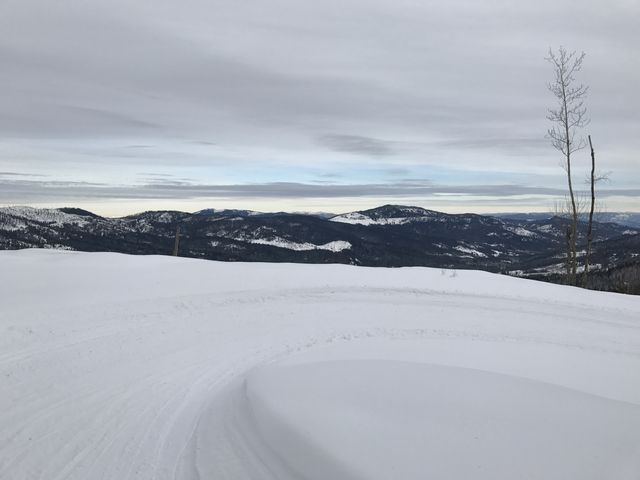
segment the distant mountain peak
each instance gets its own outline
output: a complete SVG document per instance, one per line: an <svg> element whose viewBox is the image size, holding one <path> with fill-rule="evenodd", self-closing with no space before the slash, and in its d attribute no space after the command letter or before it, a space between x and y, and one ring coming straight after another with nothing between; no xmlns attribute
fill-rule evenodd
<svg viewBox="0 0 640 480"><path fill-rule="evenodd" d="M236 217L246 217L251 216L262 215L263 213L258 211L239 209L222 209L208 208L210 209L205 209L195 212L194 215L211 216Z"/></svg>
<svg viewBox="0 0 640 480"><path fill-rule="evenodd" d="M422 216L431 216L439 214L438 212L420 207L391 204L386 204L378 207L360 212L360 213L364 213L377 215L390 217L409 216L413 216L417 217Z"/></svg>
<svg viewBox="0 0 640 480"><path fill-rule="evenodd" d="M423 221L426 219L433 218L444 214L418 207L388 204L368 210L357 211L331 217L330 221L355 224L368 225L399 225L416 221Z"/></svg>
<svg viewBox="0 0 640 480"><path fill-rule="evenodd" d="M67 214L95 218L102 218L102 217L90 211L79 208L73 207L63 207L56 210Z"/></svg>

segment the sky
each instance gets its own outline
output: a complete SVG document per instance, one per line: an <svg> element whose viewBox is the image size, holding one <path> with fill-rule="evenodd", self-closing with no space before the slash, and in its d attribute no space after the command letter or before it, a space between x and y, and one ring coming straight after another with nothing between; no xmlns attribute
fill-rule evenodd
<svg viewBox="0 0 640 480"><path fill-rule="evenodd" d="M0 0L0 205L78 206L112 217L152 209L245 208L264 211L319 211L340 213L390 203L413 205L449 212L549 211L567 189L560 156L545 136L550 125L545 115L556 104L546 84L553 79L553 68L544 60L550 47L587 52L578 80L590 86L586 105L591 122L582 133L592 135L600 171L611 172L609 181L599 186L603 208L612 211L640 211L640 57L640 0L585 1L455 0L448 1L408 0ZM574 183L585 190L590 159L587 150L574 154Z"/></svg>

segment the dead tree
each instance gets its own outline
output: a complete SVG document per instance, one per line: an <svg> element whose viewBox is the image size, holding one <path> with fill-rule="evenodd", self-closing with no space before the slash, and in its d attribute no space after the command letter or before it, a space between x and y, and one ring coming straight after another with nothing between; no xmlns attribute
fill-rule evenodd
<svg viewBox="0 0 640 480"><path fill-rule="evenodd" d="M572 154L586 146L584 138L577 136L579 130L588 124L584 102L589 88L581 84L575 85L575 75L581 70L585 53L568 52L561 46L557 53L550 49L547 59L553 66L555 75L554 81L548 84L548 88L557 100L556 108L549 109L547 117L554 124L548 131L548 135L554 148L561 152L563 156L562 166L566 172L569 198L571 206L571 220L567 243L567 263L569 267L567 283L576 285L577 279L577 242L578 208L572 180Z"/></svg>
<svg viewBox="0 0 640 480"><path fill-rule="evenodd" d="M177 257L179 253L179 243L181 235L180 228L179 224L176 229L174 246L173 255Z"/></svg>
<svg viewBox="0 0 640 480"><path fill-rule="evenodd" d="M584 263L583 280L583 287L587 288L591 250L593 235L592 231L593 223L593 218L595 206L595 154L591 138L591 135L588 135L588 139L590 151L591 159L590 186L591 199L587 230L587 245Z"/></svg>
<svg viewBox="0 0 640 480"><path fill-rule="evenodd" d="M608 181L610 177L610 172L602 173L596 173L596 164L595 153L592 142L591 135L588 135L588 139L591 161L591 169L588 181L590 188L590 208L588 217L587 232L587 239L586 252L584 262L584 268L582 282L583 287L587 288L590 263L590 259L592 251L593 233L593 222L596 205L596 184L602 181Z"/></svg>

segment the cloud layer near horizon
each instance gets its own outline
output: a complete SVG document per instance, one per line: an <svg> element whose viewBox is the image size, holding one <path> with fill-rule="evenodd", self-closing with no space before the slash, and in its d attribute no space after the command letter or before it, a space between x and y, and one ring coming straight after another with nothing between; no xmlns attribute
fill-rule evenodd
<svg viewBox="0 0 640 480"><path fill-rule="evenodd" d="M510 207L516 190L528 199L522 208L549 208L550 198L562 193L563 175L557 156L544 138L546 109L554 104L545 86L552 73L544 58L548 46L563 45L588 52L580 79L591 86L588 108L593 121L588 130L594 137L602 169L615 172L608 190L618 190L616 209L638 209L639 94L640 68L636 58L640 40L636 22L640 9L636 1L582 2L579 9L569 0L532 2L455 0L451 2L370 0L280 0L233 2L194 0L79 1L9 0L0 4L0 90L6 93L0 113L0 170L15 174L4 178L0 203L56 203L66 182L66 201L104 203L107 214L110 199L137 211L137 200L198 200L202 203L242 199L243 205L259 209L267 196L294 210L317 205L305 199L324 199L323 208L331 209L331 198L354 199L354 206L383 197L410 198L426 206L448 194L451 206L488 197L493 210ZM406 179L428 179L438 189L408 190ZM587 153L576 159L577 170L586 172Z"/></svg>

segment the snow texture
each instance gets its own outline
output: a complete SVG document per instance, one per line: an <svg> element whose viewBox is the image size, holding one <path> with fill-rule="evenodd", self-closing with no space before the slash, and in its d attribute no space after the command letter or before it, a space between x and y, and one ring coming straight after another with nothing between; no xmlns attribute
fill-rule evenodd
<svg viewBox="0 0 640 480"><path fill-rule="evenodd" d="M533 232L522 227L505 227L505 229L512 232L519 236L528 237L535 237L536 233ZM542 226L541 231L546 231L542 229L543 228Z"/></svg>
<svg viewBox="0 0 640 480"><path fill-rule="evenodd" d="M369 214L361 212L352 212L334 216L328 219L333 222L353 224L364 225L402 225L413 222L428 221L432 220L437 216L436 212L428 211L418 207L411 207L401 206L396 208L395 216L383 216L373 213Z"/></svg>
<svg viewBox="0 0 640 480"><path fill-rule="evenodd" d="M44 209L22 206L14 207L0 207L0 214L5 214L11 216L21 217L24 219L50 225L61 226L67 224L73 224L81 226L88 224L87 219L78 215L65 213L61 211L53 209ZM15 220L20 223L13 225L10 222L7 226L3 225L3 229L10 230L23 229L27 227L22 220ZM13 227L18 224L17 229Z"/></svg>
<svg viewBox="0 0 640 480"><path fill-rule="evenodd" d="M249 243L274 246L281 248L298 251L325 250L335 252L339 252L344 250L351 249L352 245L347 241L337 240L339 241L333 241L320 245L313 244L308 242L300 243L289 241L278 237L271 239L255 239L249 240Z"/></svg>
<svg viewBox="0 0 640 480"><path fill-rule="evenodd" d="M487 255L475 249L462 246L455 246L454 249L463 253L469 254L473 256L480 257L486 257Z"/></svg>
<svg viewBox="0 0 640 480"><path fill-rule="evenodd" d="M0 353L0 478L13 480L234 479L445 479L504 480L518 478L554 480L637 480L640 469L640 297L595 292L474 271L451 272L425 268L378 269L333 265L223 263L165 257L35 250L1 252Z"/></svg>

